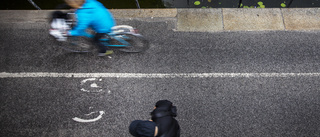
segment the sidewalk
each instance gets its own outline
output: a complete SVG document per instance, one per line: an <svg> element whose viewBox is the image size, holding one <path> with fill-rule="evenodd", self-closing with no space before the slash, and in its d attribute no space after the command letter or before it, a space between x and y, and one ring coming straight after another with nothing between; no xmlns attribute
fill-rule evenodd
<svg viewBox="0 0 320 137"><path fill-rule="evenodd" d="M270 8L266 9L224 8L200 9L193 9L112 9L110 10L113 14L115 18L119 19L147 18L151 19L158 18L165 20L169 18L176 20L175 30L180 31L214 32L221 31L263 31L267 30L302 31L320 30L320 8ZM28 22L40 22L47 21L48 15L53 10L2 10L0 13L1 23Z"/></svg>

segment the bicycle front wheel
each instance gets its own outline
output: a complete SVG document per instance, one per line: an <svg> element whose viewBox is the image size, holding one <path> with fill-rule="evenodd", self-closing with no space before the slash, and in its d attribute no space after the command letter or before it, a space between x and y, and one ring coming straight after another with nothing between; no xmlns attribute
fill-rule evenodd
<svg viewBox="0 0 320 137"><path fill-rule="evenodd" d="M60 45L61 48L70 52L74 52L83 53L92 52L93 48L92 49L92 45L89 38L85 37L81 37L80 36L76 37L69 37L67 41L68 42L62 43Z"/></svg>
<svg viewBox="0 0 320 137"><path fill-rule="evenodd" d="M121 34L114 37L121 37L121 40L119 40L113 39L110 42L111 45L116 45L120 43L122 45L124 45L124 47L122 47L118 48L119 51L131 53L137 53L147 51L145 50L149 49L149 44L148 40L143 37L142 35L132 34ZM124 40L128 43L125 44L123 44L125 43L120 41L123 40Z"/></svg>

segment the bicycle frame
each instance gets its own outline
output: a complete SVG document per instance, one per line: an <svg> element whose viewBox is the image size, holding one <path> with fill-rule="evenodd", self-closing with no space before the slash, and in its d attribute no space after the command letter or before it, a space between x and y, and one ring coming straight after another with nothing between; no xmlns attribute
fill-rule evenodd
<svg viewBox="0 0 320 137"><path fill-rule="evenodd" d="M109 36L123 44L124 45L111 45L108 43L109 39L100 39L100 40L105 46L112 47L123 47L130 46L130 43L129 43L125 40L122 38L128 39L130 38L124 35L118 35L110 36L109 34Z"/></svg>
<svg viewBox="0 0 320 137"><path fill-rule="evenodd" d="M124 39L131 39L123 34L131 34L137 36L141 36L141 35L136 33L137 31L130 26L124 25L119 25L121 26L116 26L112 29L120 28L127 29L131 32L123 32L124 30L117 31L113 31L109 33L106 33L106 35L110 37L112 39L114 39L118 41L124 45L111 45L107 42L111 39L104 38L100 39L101 43L102 43L106 46L111 47L124 47L131 46L131 44ZM93 38L95 36L88 33L84 33L86 34L84 36L89 38Z"/></svg>

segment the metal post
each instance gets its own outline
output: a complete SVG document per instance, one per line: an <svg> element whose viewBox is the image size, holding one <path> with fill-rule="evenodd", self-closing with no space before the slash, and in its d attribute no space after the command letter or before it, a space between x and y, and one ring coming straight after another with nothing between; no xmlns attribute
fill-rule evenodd
<svg viewBox="0 0 320 137"><path fill-rule="evenodd" d="M240 8L240 6L242 2L242 0L239 0L238 8Z"/></svg>
<svg viewBox="0 0 320 137"><path fill-rule="evenodd" d="M36 8L39 10L41 10L41 8L36 5L32 0L28 0L29 2L30 3Z"/></svg>
<svg viewBox="0 0 320 137"><path fill-rule="evenodd" d="M140 8L140 6L138 0L136 0L136 4L137 8L141 9Z"/></svg>
<svg viewBox="0 0 320 137"><path fill-rule="evenodd" d="M288 3L287 8L289 8L293 1L294 0L292 0Z"/></svg>

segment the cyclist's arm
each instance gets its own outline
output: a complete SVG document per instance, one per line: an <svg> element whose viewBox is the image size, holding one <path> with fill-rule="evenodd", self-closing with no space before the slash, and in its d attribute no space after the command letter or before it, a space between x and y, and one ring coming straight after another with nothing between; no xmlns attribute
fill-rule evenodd
<svg viewBox="0 0 320 137"><path fill-rule="evenodd" d="M75 36L80 36L84 34L86 29L89 27L91 19L92 18L89 10L91 9L78 9L76 13L77 17L77 24L73 29L69 31L68 35Z"/></svg>

